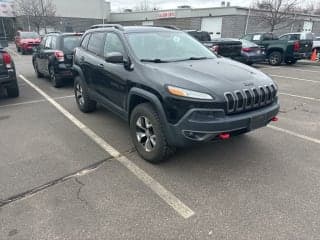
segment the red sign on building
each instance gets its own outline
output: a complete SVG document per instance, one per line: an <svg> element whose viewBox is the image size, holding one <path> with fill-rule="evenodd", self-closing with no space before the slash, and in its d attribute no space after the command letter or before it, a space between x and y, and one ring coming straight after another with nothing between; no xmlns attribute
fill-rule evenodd
<svg viewBox="0 0 320 240"><path fill-rule="evenodd" d="M165 18L175 18L176 16L176 12L174 11L168 11L164 12L161 12L158 14L158 18L162 19Z"/></svg>

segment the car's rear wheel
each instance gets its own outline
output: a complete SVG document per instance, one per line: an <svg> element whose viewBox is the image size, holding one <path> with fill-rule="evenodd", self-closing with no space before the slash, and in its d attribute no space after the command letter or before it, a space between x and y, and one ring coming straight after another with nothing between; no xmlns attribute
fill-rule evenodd
<svg viewBox="0 0 320 240"><path fill-rule="evenodd" d="M296 59L288 59L284 62L288 65L292 65L298 62L297 61Z"/></svg>
<svg viewBox="0 0 320 240"><path fill-rule="evenodd" d="M57 77L53 66L50 66L49 69L50 80L52 84L55 88L59 88L63 85L62 83L62 79L59 77Z"/></svg>
<svg viewBox="0 0 320 240"><path fill-rule="evenodd" d="M283 59L282 54L282 53L278 51L273 51L275 52L271 52L269 56L269 64L273 66L277 66L281 64Z"/></svg>
<svg viewBox="0 0 320 240"><path fill-rule="evenodd" d="M19 89L17 81L14 82L14 83L7 87L7 93L8 97L13 98L15 98L19 96Z"/></svg>
<svg viewBox="0 0 320 240"><path fill-rule="evenodd" d="M37 77L40 78L44 77L45 76L41 73L40 72L38 66L38 64L34 59L33 63L34 69Z"/></svg>
<svg viewBox="0 0 320 240"><path fill-rule="evenodd" d="M91 100L89 95L88 90L82 80L79 76L77 76L74 81L74 90L76 101L77 104L80 110L85 113L93 112L96 108L97 104L96 101Z"/></svg>
<svg viewBox="0 0 320 240"><path fill-rule="evenodd" d="M143 103L134 108L130 118L130 130L132 139L136 149L139 154L143 158L147 161L153 163L157 163L161 162L165 160L173 153L175 149L168 144L163 126L158 114L150 103Z"/></svg>

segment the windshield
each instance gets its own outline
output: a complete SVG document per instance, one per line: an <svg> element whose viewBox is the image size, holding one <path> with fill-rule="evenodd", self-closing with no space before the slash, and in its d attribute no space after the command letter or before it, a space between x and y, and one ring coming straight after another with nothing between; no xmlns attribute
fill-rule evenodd
<svg viewBox="0 0 320 240"><path fill-rule="evenodd" d="M63 43L62 50L65 52L73 52L74 49L78 46L79 46L81 38L81 36L67 36L63 38Z"/></svg>
<svg viewBox="0 0 320 240"><path fill-rule="evenodd" d="M170 31L163 32L158 32L136 33L132 33L128 34L128 39L131 46L136 56L141 60L158 60L158 62L165 61L179 61L193 59L197 59L216 58L216 56L208 49L195 39L187 34L182 32Z"/></svg>
<svg viewBox="0 0 320 240"><path fill-rule="evenodd" d="M40 35L35 32L21 32L21 38L24 39L30 39L41 38L38 36Z"/></svg>

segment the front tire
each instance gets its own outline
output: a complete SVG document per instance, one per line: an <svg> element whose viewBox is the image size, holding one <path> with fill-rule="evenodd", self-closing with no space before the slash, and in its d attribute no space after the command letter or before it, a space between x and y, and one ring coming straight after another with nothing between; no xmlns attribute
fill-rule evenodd
<svg viewBox="0 0 320 240"><path fill-rule="evenodd" d="M271 52L269 56L269 64L273 66L279 66L282 62L283 58L282 53L278 51L273 51L275 52Z"/></svg>
<svg viewBox="0 0 320 240"><path fill-rule="evenodd" d="M42 78L45 76L43 74L39 72L38 65L35 59L33 62L34 69L37 77L38 78Z"/></svg>
<svg viewBox="0 0 320 240"><path fill-rule="evenodd" d="M77 76L74 81L74 90L77 106L78 104L78 107L82 112L87 113L92 112L96 110L97 103L94 101L90 99L87 87L85 85L82 80L79 76Z"/></svg>
<svg viewBox="0 0 320 240"><path fill-rule="evenodd" d="M150 103L143 103L134 108L130 118L130 131L133 142L136 149L140 156L147 161L154 164L159 163L165 160L173 153L175 149L168 144L164 129L162 123L158 114Z"/></svg>

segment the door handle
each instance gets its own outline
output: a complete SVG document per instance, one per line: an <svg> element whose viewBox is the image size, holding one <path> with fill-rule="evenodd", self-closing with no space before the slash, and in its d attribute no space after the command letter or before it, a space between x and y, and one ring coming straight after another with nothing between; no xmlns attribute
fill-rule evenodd
<svg viewBox="0 0 320 240"><path fill-rule="evenodd" d="M97 66L100 68L104 68L104 64L98 64Z"/></svg>

